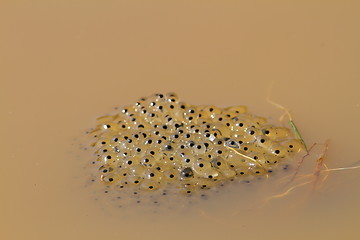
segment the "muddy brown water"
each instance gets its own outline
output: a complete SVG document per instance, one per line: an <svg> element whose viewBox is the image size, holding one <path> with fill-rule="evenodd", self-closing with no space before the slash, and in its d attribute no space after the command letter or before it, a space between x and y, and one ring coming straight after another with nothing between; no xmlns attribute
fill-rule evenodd
<svg viewBox="0 0 360 240"><path fill-rule="evenodd" d="M91 1L1 1L0 6L0 62L1 148L2 152L0 213L0 239L113 239L117 238L138 239L234 239L238 238L261 239L316 239L359 239L358 227L360 218L360 169L333 171L322 184L314 189L313 177L304 175L313 173L315 162L322 150L322 144L329 138L330 142L325 162L329 168L350 167L359 165L360 79L359 65L360 59L359 3L355 1L305 1L301 2L277 1L258 1L247 3L240 1ZM277 123L283 112L267 102L266 97L272 84L271 98L289 109L307 144L318 143L314 152L307 158L301 173L293 184L285 188L283 183L289 172L247 185L231 185L225 189L213 193L205 200L194 200L194 204L178 199L170 199L175 209L148 205L146 209L132 206L118 206L117 202L104 193L103 185L89 184L91 169L86 164L92 158L90 153L81 149L88 144L83 132L94 126L96 117L113 112L115 108L133 103L137 98L157 92L175 91L186 101L195 104L212 104L220 106L246 105L252 113L266 117ZM308 181L284 197L268 200L273 196L283 193L291 187Z"/></svg>

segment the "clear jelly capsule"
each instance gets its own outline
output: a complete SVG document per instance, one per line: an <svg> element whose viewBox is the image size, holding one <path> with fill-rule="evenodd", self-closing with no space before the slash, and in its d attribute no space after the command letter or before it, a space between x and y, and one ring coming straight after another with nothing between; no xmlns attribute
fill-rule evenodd
<svg viewBox="0 0 360 240"><path fill-rule="evenodd" d="M157 121L159 118L158 112L154 111L153 109L149 109L148 111L147 109L147 116L145 117L145 121L150 122L148 123L153 123Z"/></svg>
<svg viewBox="0 0 360 240"><path fill-rule="evenodd" d="M164 154L170 154L174 152L175 152L175 146L177 145L169 141L164 141L163 144L160 145L160 149L162 150Z"/></svg>
<svg viewBox="0 0 360 240"><path fill-rule="evenodd" d="M164 121L166 125L171 126L175 124L175 122L177 122L175 118L172 116L168 114L167 113L164 117L163 123Z"/></svg>
<svg viewBox="0 0 360 240"><path fill-rule="evenodd" d="M218 115L221 114L222 110L218 107L211 105L209 106L202 106L200 107L202 116L206 118L213 118Z"/></svg>
<svg viewBox="0 0 360 240"><path fill-rule="evenodd" d="M252 158L257 164L265 168L270 168L274 165L273 161L274 157L270 155L266 154L262 152L253 152L249 154L248 153L248 157Z"/></svg>
<svg viewBox="0 0 360 240"><path fill-rule="evenodd" d="M210 141L213 141L220 136L221 136L221 132L217 129L210 129L212 130L205 129L204 131L199 134L202 134L202 137L204 137Z"/></svg>
<svg viewBox="0 0 360 240"><path fill-rule="evenodd" d="M283 146L279 144L275 144L271 146L268 150L272 155L278 157L282 158L288 155L288 151L287 151L286 147Z"/></svg>
<svg viewBox="0 0 360 240"><path fill-rule="evenodd" d="M141 144L138 145L134 147L132 153L133 151L133 156L137 158L139 158L145 155L146 149L147 151L147 146L145 145L139 145Z"/></svg>
<svg viewBox="0 0 360 240"><path fill-rule="evenodd" d="M125 149L124 151L120 152L120 155L118 155L119 160L120 159L124 159L129 156L132 156L132 151L129 149Z"/></svg>
<svg viewBox="0 0 360 240"><path fill-rule="evenodd" d="M126 115L129 115L134 112L136 112L144 107L147 108L149 107L149 104L147 100L143 99L139 99L133 106L132 104L133 110L134 111L128 111L130 112Z"/></svg>
<svg viewBox="0 0 360 240"><path fill-rule="evenodd" d="M252 175L256 176L257 175L263 175L268 173L267 169L265 169L265 168L258 165L256 165L250 169L250 173L251 171Z"/></svg>
<svg viewBox="0 0 360 240"><path fill-rule="evenodd" d="M211 179L214 180L218 178L219 176L219 171L216 170L212 168L211 169L207 169L209 170L203 172L201 176L205 178Z"/></svg>
<svg viewBox="0 0 360 240"><path fill-rule="evenodd" d="M116 144L121 138L121 136L117 134L110 134L109 140L110 144Z"/></svg>
<svg viewBox="0 0 360 240"><path fill-rule="evenodd" d="M225 144L226 140L223 138L217 138L212 141L213 145L208 148L210 150L211 150L216 147L226 146Z"/></svg>
<svg viewBox="0 0 360 240"><path fill-rule="evenodd" d="M108 129L107 124L111 125L113 124L114 116L105 115L107 116L103 116L96 119L97 123L97 129Z"/></svg>
<svg viewBox="0 0 360 240"><path fill-rule="evenodd" d="M201 178L197 179L197 180L195 184L195 188L200 189L208 189L212 188L215 184L215 183L212 179L204 178Z"/></svg>
<svg viewBox="0 0 360 240"><path fill-rule="evenodd" d="M120 181L126 181L128 176L128 170L130 169L126 169L122 168L117 170L117 175Z"/></svg>
<svg viewBox="0 0 360 240"><path fill-rule="evenodd" d="M163 154L164 153L160 152L159 148L153 147L148 149L145 152L145 156L153 156L151 157L155 160L153 161L157 161L163 158Z"/></svg>
<svg viewBox="0 0 360 240"><path fill-rule="evenodd" d="M168 134L168 133L165 128L164 130L162 127L162 125L156 125L158 124L153 125L159 126L158 127L150 132L150 136L155 139L161 139L165 140L161 137L169 135Z"/></svg>
<svg viewBox="0 0 360 240"><path fill-rule="evenodd" d="M194 145L192 149L193 149L193 153L196 155L200 155L205 153L207 149L206 144L202 143L198 143Z"/></svg>
<svg viewBox="0 0 360 240"><path fill-rule="evenodd" d="M192 195L195 191L196 189L194 184L190 183L186 184L184 184L180 187L179 192L181 194L188 195Z"/></svg>
<svg viewBox="0 0 360 240"><path fill-rule="evenodd" d="M258 128L259 128L263 125L267 123L267 122L266 118L257 116L255 117L254 117L252 121L254 125Z"/></svg>
<svg viewBox="0 0 360 240"><path fill-rule="evenodd" d="M99 167L98 171L102 174L108 174L114 172L116 169L117 168L113 166L115 165L105 164L103 165L100 167Z"/></svg>
<svg viewBox="0 0 360 240"><path fill-rule="evenodd" d="M134 143L140 143L144 141L146 139L147 135L146 133L145 135L143 131L137 131L131 135L131 139L132 139Z"/></svg>
<svg viewBox="0 0 360 240"><path fill-rule="evenodd" d="M279 158L275 157L271 155L265 155L264 158L265 162L264 160L263 166L267 166L271 168L275 166L275 165L279 163Z"/></svg>
<svg viewBox="0 0 360 240"><path fill-rule="evenodd" d="M301 151L304 147L301 141L297 139L290 139L292 140L287 140L283 142L281 142L281 145L287 148L287 151L290 153L297 153Z"/></svg>
<svg viewBox="0 0 360 240"><path fill-rule="evenodd" d="M140 164L141 158L134 156L132 157L130 156L125 158L121 161L122 163L122 167L125 168L131 168L132 166Z"/></svg>
<svg viewBox="0 0 360 240"><path fill-rule="evenodd" d="M111 164L116 162L120 159L118 159L118 155L114 153L108 152L106 152L102 154L99 160L102 162L100 163L107 164Z"/></svg>
<svg viewBox="0 0 360 240"><path fill-rule="evenodd" d="M249 175L249 171L250 171L249 167L245 165L240 165L242 166L237 166L234 170L237 176L241 176L244 177Z"/></svg>
<svg viewBox="0 0 360 240"><path fill-rule="evenodd" d="M155 168L151 168L147 170L146 170L143 175L144 179L150 179L157 182L161 181L162 177L162 173L158 170Z"/></svg>
<svg viewBox="0 0 360 240"><path fill-rule="evenodd" d="M146 167L151 167L155 165L157 161L151 154L149 154L144 156L143 156L140 161L141 164Z"/></svg>
<svg viewBox="0 0 360 240"><path fill-rule="evenodd" d="M165 99L168 103L173 104L177 104L179 102L179 98L177 94L173 92L165 94Z"/></svg>
<svg viewBox="0 0 360 240"><path fill-rule="evenodd" d="M102 174L100 178L101 181L105 183L113 184L118 182L119 180L119 176L117 174L111 173L109 174Z"/></svg>
<svg viewBox="0 0 360 240"><path fill-rule="evenodd" d="M154 94L153 94L146 99L146 101L152 101L161 102L166 101L165 95L161 93L156 93Z"/></svg>
<svg viewBox="0 0 360 240"><path fill-rule="evenodd" d="M256 146L255 148L254 144L247 143L245 144L241 144L240 147L239 152L241 152L241 153L246 155L256 150Z"/></svg>
<svg viewBox="0 0 360 240"><path fill-rule="evenodd" d="M195 173L199 175L201 175L205 172L212 168L211 162L207 161L209 160L203 160L205 159L201 158L197 160L196 160L192 167Z"/></svg>
<svg viewBox="0 0 360 240"><path fill-rule="evenodd" d="M110 153L114 152L112 147L107 146L103 146L101 147L97 150L94 152L96 153L98 157L102 156L103 154Z"/></svg>
<svg viewBox="0 0 360 240"><path fill-rule="evenodd" d="M228 107L224 109L226 111L224 112L229 112L239 115L247 112L247 107L245 106L231 106L233 107Z"/></svg>
<svg viewBox="0 0 360 240"><path fill-rule="evenodd" d="M186 148L186 144L185 146L184 144L180 146L180 149L177 149L177 150L175 154L177 156L181 158L186 155L189 156L193 155L193 153L191 149L190 148ZM184 148L181 148L181 146L184 146ZM180 159L178 158L174 159L176 160Z"/></svg>
<svg viewBox="0 0 360 240"><path fill-rule="evenodd" d="M256 128L254 127L249 127L247 128L246 128L245 132L248 136L252 136L252 137L254 140L256 136L262 133Z"/></svg>
<svg viewBox="0 0 360 240"><path fill-rule="evenodd" d="M148 123L143 121L142 122L138 122L134 127L134 129L143 131L149 130L151 127L152 126Z"/></svg>
<svg viewBox="0 0 360 240"><path fill-rule="evenodd" d="M110 138L99 138L98 141L93 144L93 147L97 149L101 148L105 146L106 147L112 147L115 145L110 142Z"/></svg>
<svg viewBox="0 0 360 240"><path fill-rule="evenodd" d="M133 141L131 138L126 138L128 139L124 139L118 142L115 146L121 151L123 151L134 148L135 144L134 146Z"/></svg>
<svg viewBox="0 0 360 240"><path fill-rule="evenodd" d="M150 191L155 191L159 189L159 183L151 179L144 179L141 183L140 185L142 189Z"/></svg>
<svg viewBox="0 0 360 240"><path fill-rule="evenodd" d="M187 148L193 148L196 144L197 143L193 140L190 140L186 139L184 143Z"/></svg>
<svg viewBox="0 0 360 240"><path fill-rule="evenodd" d="M234 113L236 112L229 111L225 109L225 110L222 111L222 115L225 117L227 118L225 119L231 119L238 116L240 114Z"/></svg>
<svg viewBox="0 0 360 240"><path fill-rule="evenodd" d="M232 130L235 131L246 131L244 130L252 125L251 123L252 122L247 119L243 117L236 117L232 119L233 121L233 125Z"/></svg>
<svg viewBox="0 0 360 240"><path fill-rule="evenodd" d="M236 171L235 171L231 169L221 169L220 172L224 178L230 179L235 177L236 175Z"/></svg>
<svg viewBox="0 0 360 240"><path fill-rule="evenodd" d="M283 139L289 137L290 135L291 134L289 129L284 127L279 127L267 126L261 130L263 134L271 139L276 140Z"/></svg>
<svg viewBox="0 0 360 240"><path fill-rule="evenodd" d="M134 176L142 176L145 172L147 169L144 165L140 164L135 164L137 165L134 165L130 168L129 173L130 174Z"/></svg>
<svg viewBox="0 0 360 240"><path fill-rule="evenodd" d="M163 172L163 179L164 179L168 182L170 182L177 181L179 176L179 171L174 169L170 169Z"/></svg>
<svg viewBox="0 0 360 240"><path fill-rule="evenodd" d="M166 106L167 106L166 103L162 102L157 102L156 106L152 109L154 109L154 111L158 112L159 115L164 118L167 114L168 113L164 111Z"/></svg>
<svg viewBox="0 0 360 240"><path fill-rule="evenodd" d="M234 152L230 152L227 159L226 160L227 163L230 168L236 168L236 167L244 165L244 163L246 160L247 159L242 156Z"/></svg>
<svg viewBox="0 0 360 240"><path fill-rule="evenodd" d="M180 179L185 180L187 180L193 178L194 176L193 170L189 167L183 167L179 169L179 173Z"/></svg>
<svg viewBox="0 0 360 240"><path fill-rule="evenodd" d="M128 174L127 179L127 183L130 185L140 185L142 183L143 179L142 177Z"/></svg>
<svg viewBox="0 0 360 240"><path fill-rule="evenodd" d="M223 137L230 137L231 133L231 131L229 127L221 123L216 123L213 125L213 129L214 129L218 130L222 138Z"/></svg>
<svg viewBox="0 0 360 240"><path fill-rule="evenodd" d="M180 112L184 113L190 106L191 108L191 104L189 104L185 102L179 102L178 104L180 107L179 112Z"/></svg>
<svg viewBox="0 0 360 240"><path fill-rule="evenodd" d="M130 125L129 127L129 122L124 119L125 120L117 121L118 128L121 130L119 131L127 131L131 130Z"/></svg>
<svg viewBox="0 0 360 240"><path fill-rule="evenodd" d="M172 154L166 155L168 154L164 154L164 157L155 164L158 165L164 170L164 171L175 167L176 164L174 160L174 156Z"/></svg>
<svg viewBox="0 0 360 240"><path fill-rule="evenodd" d="M192 166L194 164L195 160L195 158L193 154L188 154L190 155L185 154L187 155L183 155L179 164L181 165L179 166Z"/></svg>
<svg viewBox="0 0 360 240"><path fill-rule="evenodd" d="M269 148L272 144L273 146L273 141L271 139L264 135L259 135L255 137L255 144L260 147L265 148Z"/></svg>
<svg viewBox="0 0 360 240"><path fill-rule="evenodd" d="M217 157L220 157L227 158L228 155L230 150L228 148L221 146L217 146L211 149L211 154L212 154Z"/></svg>
<svg viewBox="0 0 360 240"><path fill-rule="evenodd" d="M240 130L242 131L237 130L235 131L231 131L231 133L229 137L230 138L236 139L237 141L241 140L243 142L247 142L248 140L246 139L247 137L244 132L245 131ZM249 140L251 140L250 138Z"/></svg>
<svg viewBox="0 0 360 240"><path fill-rule="evenodd" d="M235 149L240 149L240 143L235 139L227 138L229 139L225 139L225 146Z"/></svg>
<svg viewBox="0 0 360 240"><path fill-rule="evenodd" d="M211 162L212 167L219 170L224 169L228 169L228 167L225 161L222 157L218 157L214 158Z"/></svg>

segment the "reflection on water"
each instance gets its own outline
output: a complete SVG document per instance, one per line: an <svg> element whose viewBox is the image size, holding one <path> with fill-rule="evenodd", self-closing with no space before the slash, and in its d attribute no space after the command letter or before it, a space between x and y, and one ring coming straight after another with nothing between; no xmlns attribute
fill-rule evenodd
<svg viewBox="0 0 360 240"><path fill-rule="evenodd" d="M360 191L358 187L359 169L325 172L316 177L316 161L321 158L326 140L331 139L324 163L331 169L358 165L360 149L356 147L360 119L359 74L358 67L360 34L357 26L360 20L358 13L359 3L352 1L346 3L317 1L292 3L286 1L241 3L237 2L138 2L110 1L100 4L95 1L58 2L22 2L2 1L0 9L0 61L1 143L3 164L1 168L2 187L0 227L0 239L98 239L102 238L163 239L197 238L201 239L266 238L289 239L319 238L334 239L343 238L358 239L358 232ZM123 204L119 209L118 191L107 191L98 181L91 183L91 151L83 151L89 142L85 138L85 131L93 126L96 118L132 102L135 98L157 92L177 92L183 99L197 105L211 104L221 107L246 104L254 114L265 117L277 125L289 127L287 121L277 121L284 112L265 101L271 81L273 84L272 98L289 109L296 124L309 147L317 143L310 155L304 161L295 178L290 182L297 166L297 160L288 170L268 178L263 177L247 183L232 183L210 190L207 198L167 196L162 201L162 196L147 204Z"/></svg>

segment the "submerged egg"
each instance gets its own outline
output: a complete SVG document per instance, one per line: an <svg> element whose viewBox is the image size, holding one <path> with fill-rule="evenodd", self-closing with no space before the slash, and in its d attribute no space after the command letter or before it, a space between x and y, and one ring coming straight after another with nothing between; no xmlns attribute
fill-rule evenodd
<svg viewBox="0 0 360 240"><path fill-rule="evenodd" d="M172 92L167 94L154 94L147 98L142 98L133 105L125 107L113 116L99 117L97 126L92 132L96 140L92 145L98 160L93 162L97 165L99 179L108 186L114 186L118 189L130 188L137 193L141 191L155 192L162 188L163 196L169 188L182 193L190 194L238 179L264 175L268 174L299 152L303 147L300 141L294 138L289 128L274 126L268 123L265 118L248 114L246 106L236 106L224 108L213 106L197 106L180 101L178 96Z"/></svg>

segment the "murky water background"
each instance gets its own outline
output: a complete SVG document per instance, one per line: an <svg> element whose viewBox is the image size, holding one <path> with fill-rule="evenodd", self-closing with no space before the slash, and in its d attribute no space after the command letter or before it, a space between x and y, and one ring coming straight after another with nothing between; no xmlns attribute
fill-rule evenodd
<svg viewBox="0 0 360 240"><path fill-rule="evenodd" d="M0 6L0 66L1 141L2 158L1 175L0 239L106 239L117 238L140 239L179 239L190 238L207 239L262 238L291 239L318 238L325 239L359 239L358 225L360 218L360 169L332 172L320 189L312 192L312 183L298 188L289 195L263 204L264 199L284 191L279 184L280 178L250 185L228 188L200 204L186 205L179 211L164 210L156 214L141 211L137 208L120 208L100 192L99 187L87 184L89 170L84 169L84 162L89 161L89 153L80 150L80 145L87 143L83 136L85 131L94 125L96 117L113 111L114 107L133 103L137 98L157 92L175 91L186 101L195 104L212 104L223 106L245 104L254 113L277 121L283 112L265 101L269 88L273 82L272 99L289 108L307 143L321 143L330 138L327 165L331 168L359 165L359 144L360 101L359 92L360 33L358 29L360 4L356 1L314 1L293 3L288 1L257 1L250 3L238 1L73 1L1 1ZM310 174L317 156L315 152L306 162Z"/></svg>

